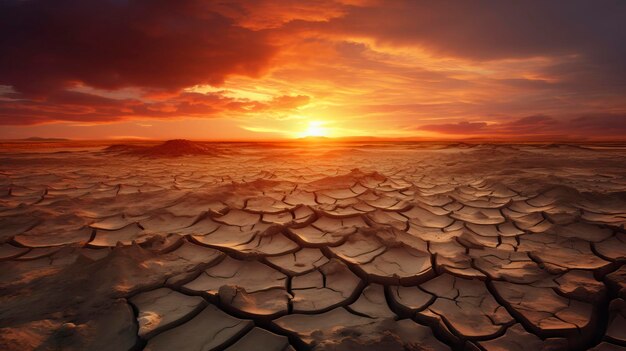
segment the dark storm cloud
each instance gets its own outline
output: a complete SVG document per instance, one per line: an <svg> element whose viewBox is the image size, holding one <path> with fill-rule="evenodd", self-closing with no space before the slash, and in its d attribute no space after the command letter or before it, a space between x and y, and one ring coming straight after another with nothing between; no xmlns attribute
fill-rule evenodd
<svg viewBox="0 0 626 351"><path fill-rule="evenodd" d="M404 1L381 2L378 6L352 7L345 16L335 18L326 23L317 23L318 28L326 28L328 32L371 36L382 42L401 44L420 44L442 54L482 60L582 53L608 59L626 53L623 43L626 38L626 2L618 0L598 0L547 1L539 0L508 1L494 0L460 1L444 0L437 1L412 0ZM304 25L304 21L295 21L293 26Z"/></svg>
<svg viewBox="0 0 626 351"><path fill-rule="evenodd" d="M31 95L46 95L53 91L79 83L97 88L114 89L130 86L175 90L198 84L219 84L231 73L255 76L264 71L276 49L268 43L265 34L240 27L227 18L208 10L205 2L190 0L169 1L159 0L137 0L133 1L109 0L3 0L0 4L0 84L13 86L16 91Z"/></svg>

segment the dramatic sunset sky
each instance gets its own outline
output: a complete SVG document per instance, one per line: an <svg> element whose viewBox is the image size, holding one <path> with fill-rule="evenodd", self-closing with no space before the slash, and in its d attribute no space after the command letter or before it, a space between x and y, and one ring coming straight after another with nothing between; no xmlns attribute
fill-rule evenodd
<svg viewBox="0 0 626 351"><path fill-rule="evenodd" d="M408 1L356 0L275 1L263 0L209 1L189 0L0 0L0 138L53 137L88 139L154 138L225 139L269 139L311 136L366 136L425 139L466 139L471 138L541 140L625 139L626 132L626 0L554 1Z"/></svg>

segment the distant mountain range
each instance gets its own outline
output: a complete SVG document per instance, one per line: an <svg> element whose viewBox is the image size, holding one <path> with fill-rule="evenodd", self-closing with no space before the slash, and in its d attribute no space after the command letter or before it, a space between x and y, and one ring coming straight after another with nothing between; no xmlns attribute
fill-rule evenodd
<svg viewBox="0 0 626 351"><path fill-rule="evenodd" d="M31 137L22 139L19 140L28 141L43 141L47 142L58 141L68 141L71 139L59 138L52 138L34 137Z"/></svg>

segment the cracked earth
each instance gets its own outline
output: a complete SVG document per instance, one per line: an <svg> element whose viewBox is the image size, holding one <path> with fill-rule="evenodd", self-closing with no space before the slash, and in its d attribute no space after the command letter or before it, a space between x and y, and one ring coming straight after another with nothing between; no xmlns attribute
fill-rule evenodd
<svg viewBox="0 0 626 351"><path fill-rule="evenodd" d="M179 156L166 145L138 153L123 145L109 148L87 144L82 147L4 145L0 151L0 348L4 350L547 350L626 350L626 149L619 146L517 145L436 145L375 143L342 145L274 144L210 144L193 155Z"/></svg>

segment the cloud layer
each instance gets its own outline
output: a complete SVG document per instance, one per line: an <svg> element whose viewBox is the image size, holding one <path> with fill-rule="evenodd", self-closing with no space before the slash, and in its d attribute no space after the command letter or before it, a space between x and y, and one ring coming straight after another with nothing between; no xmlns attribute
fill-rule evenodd
<svg viewBox="0 0 626 351"><path fill-rule="evenodd" d="M318 0L307 2L258 0L212 1L190 0L85 0L81 1L1 0L0 13L0 124L25 126L63 121L99 123L138 119L207 118L243 118L257 124L292 118L332 119L340 128L367 133L384 132L391 136L467 137L480 136L566 137L581 138L618 137L624 129L626 109L626 3L618 0L582 1L436 1Z"/></svg>

